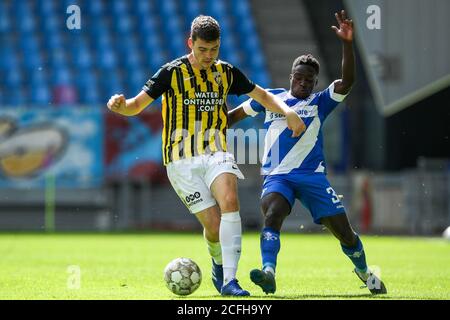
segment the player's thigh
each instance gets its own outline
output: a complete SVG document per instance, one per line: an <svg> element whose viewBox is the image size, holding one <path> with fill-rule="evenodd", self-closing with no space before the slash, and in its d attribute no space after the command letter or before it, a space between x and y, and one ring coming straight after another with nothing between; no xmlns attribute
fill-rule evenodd
<svg viewBox="0 0 450 320"><path fill-rule="evenodd" d="M283 177L275 175L266 177L263 184L261 195L261 209L264 215L266 216L272 212L288 215L293 207L295 200L295 190L290 182Z"/></svg>
<svg viewBox="0 0 450 320"><path fill-rule="evenodd" d="M296 197L300 199L301 203L309 210L316 224L321 224L321 220L322 218L336 215L344 213L345 209L335 190L332 187L324 174L310 174L299 178L296 187Z"/></svg>
<svg viewBox="0 0 450 320"><path fill-rule="evenodd" d="M206 167L205 182L209 186L214 198L215 198L218 203L222 213L239 210L238 190L237 183L237 178L243 179L244 177L242 173L239 169L233 157L230 153L222 152L217 152L209 156Z"/></svg>
<svg viewBox="0 0 450 320"><path fill-rule="evenodd" d="M171 163L169 163L167 167L167 175L172 186L181 200L190 211L191 213L196 214L208 208L212 207L217 204L205 182L197 163L181 160Z"/></svg>

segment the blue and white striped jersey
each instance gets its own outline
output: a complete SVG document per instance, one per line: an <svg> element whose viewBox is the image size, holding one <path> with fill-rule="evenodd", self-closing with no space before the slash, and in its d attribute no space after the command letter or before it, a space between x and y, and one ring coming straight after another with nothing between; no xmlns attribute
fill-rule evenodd
<svg viewBox="0 0 450 320"><path fill-rule="evenodd" d="M285 89L269 89L269 91L284 101L288 106L296 111L300 116L304 122L307 128L300 137L292 138L292 131L287 128L287 123L284 115L278 114L267 110L254 100L250 99L241 104L247 115L255 116L260 112L266 112L264 124L267 131L265 137L265 143L261 170L263 175L272 175L294 173L304 173L321 172L326 173L326 166L323 151L322 125L325 119L346 96L334 92L334 81L328 88L322 91L311 94L307 99L300 99L293 97L289 91Z"/></svg>

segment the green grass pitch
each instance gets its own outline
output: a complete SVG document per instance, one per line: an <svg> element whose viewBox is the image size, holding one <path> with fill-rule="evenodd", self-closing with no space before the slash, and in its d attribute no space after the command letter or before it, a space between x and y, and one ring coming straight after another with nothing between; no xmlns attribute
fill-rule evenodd
<svg viewBox="0 0 450 320"><path fill-rule="evenodd" d="M211 262L201 234L151 233L147 234L0 234L0 299L221 299L211 283ZM352 263L341 252L338 242L330 235L281 234L282 245L277 268L277 294L267 296L250 281L248 274L251 269L260 266L259 237L258 233L244 233L242 253L238 273L240 284L251 292L253 299L373 299L368 290L359 288L362 284L352 272ZM450 242L437 238L390 237L362 236L369 265L380 267L383 279L388 289L388 294L379 298L386 299L450 299ZM188 297L177 297L166 288L163 279L163 270L166 264L175 257L189 257L198 263L203 273L201 288ZM71 288L73 274L68 266L78 266L80 271L80 288Z"/></svg>

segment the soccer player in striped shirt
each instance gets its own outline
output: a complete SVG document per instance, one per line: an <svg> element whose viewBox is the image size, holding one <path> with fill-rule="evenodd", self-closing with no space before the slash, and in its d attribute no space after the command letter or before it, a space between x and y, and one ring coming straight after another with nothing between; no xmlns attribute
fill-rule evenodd
<svg viewBox="0 0 450 320"><path fill-rule="evenodd" d="M289 214L296 198L310 211L315 223L325 225L340 242L343 251L355 265L354 271L361 280L368 285L369 290L374 294L386 293L386 288L379 278L368 269L362 242L349 223L343 204L326 178L326 166L323 151L322 125L325 119L348 94L354 81L353 24L344 11L335 14L339 27L332 27L343 45L342 78L333 82L327 89L317 93L311 93L318 81L319 62L311 54L300 56L294 61L290 78L290 90L280 89L270 90L301 116L307 127L306 131L299 137L291 137L286 128L286 121L284 116L263 109L257 101L250 99L229 113L230 125L250 115L254 116L262 111L266 111L265 126L267 130L264 155L262 161L262 173L265 177L261 197L261 209L264 215L264 228L261 233L260 242L263 268L250 271L250 277L253 282L261 287L266 294L276 292L275 273L278 253L280 249L280 232L283 221Z"/></svg>
<svg viewBox="0 0 450 320"><path fill-rule="evenodd" d="M267 109L285 115L292 136L299 136L305 127L300 117L281 100L252 82L237 68L218 59L220 43L220 27L216 20L209 16L199 16L192 21L191 34L188 42L191 52L163 66L145 85L140 93L133 98L127 99L122 95L113 95L107 105L110 110L126 116L136 115L162 95L163 139L163 158L169 179L175 191L191 213L195 215L204 228L204 237L207 243L213 266L212 274L214 287L224 296L248 296L249 292L241 288L236 279L236 273L241 252L241 222L237 192L237 177L244 178L236 164L233 155L226 151L226 130L228 126L226 99L229 94L239 95L247 94Z"/></svg>

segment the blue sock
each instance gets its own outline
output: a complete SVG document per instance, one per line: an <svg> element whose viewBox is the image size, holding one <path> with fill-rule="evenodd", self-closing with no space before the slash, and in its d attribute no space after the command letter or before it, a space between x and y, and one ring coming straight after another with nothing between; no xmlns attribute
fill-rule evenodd
<svg viewBox="0 0 450 320"><path fill-rule="evenodd" d="M275 273L276 264L277 260L277 256L280 250L280 232L277 231L269 227L265 227L262 231L260 238L260 244L262 259L263 269L267 267L271 268Z"/></svg>
<svg viewBox="0 0 450 320"><path fill-rule="evenodd" d="M350 259L355 266L359 271L363 272L367 271L367 265L363 245L358 235L356 235L357 237L357 243L355 247L348 247L341 245L342 249L342 250Z"/></svg>

